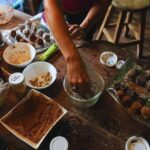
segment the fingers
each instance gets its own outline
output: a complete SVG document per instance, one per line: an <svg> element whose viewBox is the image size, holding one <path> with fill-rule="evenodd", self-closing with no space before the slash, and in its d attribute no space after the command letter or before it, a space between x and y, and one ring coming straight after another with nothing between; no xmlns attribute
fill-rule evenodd
<svg viewBox="0 0 150 150"><path fill-rule="evenodd" d="M67 26L70 28L68 29L71 34L75 29L80 28L81 27L77 24L75 24Z"/></svg>
<svg viewBox="0 0 150 150"><path fill-rule="evenodd" d="M74 25L70 25L69 24L68 29L72 38L75 39L80 39L84 38L85 35L83 30L79 25L75 24Z"/></svg>
<svg viewBox="0 0 150 150"><path fill-rule="evenodd" d="M86 91L86 90L88 86L89 78L88 80L87 76L84 76L82 77L69 79L71 85L73 90L76 92L81 94L81 96L83 92Z"/></svg>

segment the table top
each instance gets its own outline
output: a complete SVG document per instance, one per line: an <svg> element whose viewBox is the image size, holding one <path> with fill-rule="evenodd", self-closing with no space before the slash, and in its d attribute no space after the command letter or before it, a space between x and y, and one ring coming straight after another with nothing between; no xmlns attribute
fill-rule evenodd
<svg viewBox="0 0 150 150"><path fill-rule="evenodd" d="M48 150L51 139L59 135L66 137L69 143L69 150L106 150L124 150L126 140L131 136L136 135L141 136L145 138L150 142L150 129L130 118L106 91L102 95L96 105L90 108L86 109L81 109L73 105L65 93L63 89L63 80L66 73L66 66L62 55L59 50L57 53L52 56L48 61L54 65L57 68L58 74L56 82L50 87L46 89L41 91L43 93L47 95L52 98L66 108L68 112L64 118L60 121L48 135L42 144L39 149L44 150ZM118 55L119 59L125 59L130 56L128 52L125 48L117 47L107 43L103 42L92 42L78 49L83 59L88 63L92 64L93 68L98 74L102 75L104 79L107 87L113 80L113 77L116 75L117 71L114 67L110 68L104 66L100 64L99 59L100 54L104 51L110 50L115 52ZM9 146L9 150L14 150L33 149L17 138L8 131L0 124L0 137L6 140ZM3 26L0 26L0 30L9 29L14 27L18 24L23 22L31 17L31 16L25 14L17 11L16 10L13 19L7 24ZM11 100L5 104L3 108L0 109L0 117L1 117L18 103ZM6 70L4 74L4 70L1 70L1 75L4 75L7 79L7 72L11 73L17 70L9 66L2 61L1 60L0 67ZM146 68L150 68L150 64L142 61L136 60L136 62ZM4 47L1 51L1 58L2 54Z"/></svg>

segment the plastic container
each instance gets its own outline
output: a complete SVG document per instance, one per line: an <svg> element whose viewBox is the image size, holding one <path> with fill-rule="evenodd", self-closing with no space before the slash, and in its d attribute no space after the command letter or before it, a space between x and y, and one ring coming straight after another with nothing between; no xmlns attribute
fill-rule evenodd
<svg viewBox="0 0 150 150"><path fill-rule="evenodd" d="M55 137L51 142L49 148L49 150L68 150L68 143L67 139L61 136L57 136L59 137Z"/></svg>
<svg viewBox="0 0 150 150"><path fill-rule="evenodd" d="M16 95L16 97L20 99L25 95L27 88L26 84L25 83L25 79L23 74L21 73L17 73L19 72L15 73L14 73L9 76L9 82L13 90Z"/></svg>
<svg viewBox="0 0 150 150"><path fill-rule="evenodd" d="M131 137L127 140L125 147L125 150L150 150L150 148L148 142L142 137L133 136Z"/></svg>

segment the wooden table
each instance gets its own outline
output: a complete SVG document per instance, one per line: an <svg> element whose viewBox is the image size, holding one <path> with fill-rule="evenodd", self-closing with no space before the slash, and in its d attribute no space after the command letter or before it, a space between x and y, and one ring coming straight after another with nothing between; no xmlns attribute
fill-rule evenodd
<svg viewBox="0 0 150 150"><path fill-rule="evenodd" d="M136 135L141 136L145 138L150 142L150 129L140 124L129 117L105 90L98 103L94 106L90 108L86 109L82 109L78 108L72 104L63 89L63 79L66 73L66 66L63 58L59 50L54 56L49 59L49 62L53 64L57 68L58 74L56 82L50 87L41 92L44 93L52 98L66 108L68 111L67 115L62 119L48 135L44 141L39 149L42 150L48 150L49 146L50 140L56 136L60 135L64 136L68 139L69 143L69 150L124 150L126 140L131 136ZM105 79L106 86L113 81L113 78L117 72L115 68L109 68L104 66L99 63L99 57L102 52L108 50L114 51L118 55L119 59L126 59L129 55L128 50L105 43L97 42L93 42L88 45L80 48L79 47L79 51L82 56L82 58L93 65L93 70L97 71ZM9 132L0 124L0 136L7 141L9 146L9 150L27 150L33 149L17 138ZM23 22L31 17L16 11L13 19L8 25L0 27L0 30L15 26L19 23ZM0 109L0 116L2 117L9 110L16 105L17 102L12 102L11 100L5 104L3 108ZM13 72L17 70L7 65L2 61L0 66L5 68L9 72ZM139 61L136 62L146 68L150 68L150 64ZM2 70L1 76L3 72Z"/></svg>

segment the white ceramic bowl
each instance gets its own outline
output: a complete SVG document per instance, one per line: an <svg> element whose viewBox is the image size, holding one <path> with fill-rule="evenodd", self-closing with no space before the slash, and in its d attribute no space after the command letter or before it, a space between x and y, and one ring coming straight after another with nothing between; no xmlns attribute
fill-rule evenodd
<svg viewBox="0 0 150 150"><path fill-rule="evenodd" d="M24 69L23 73L25 77L25 81L28 86L35 89L44 89L50 86L55 80L57 76L57 72L55 67L51 64L47 62L35 62L29 65ZM50 73L52 78L51 79L49 83L43 86L37 87L38 86L33 86L30 81L35 79L36 78L41 76L46 73L48 72Z"/></svg>
<svg viewBox="0 0 150 150"><path fill-rule="evenodd" d="M125 147L125 150L150 150L150 147L147 141L142 137L133 136L131 137L127 140Z"/></svg>
<svg viewBox="0 0 150 150"><path fill-rule="evenodd" d="M13 45L8 46L5 50L3 54L3 59L4 57L5 62L15 67L24 67L31 63L35 57L36 53L36 52L35 48L31 45L27 43L19 42ZM21 55L22 57L23 58L25 54L22 53L27 52L30 56L30 58L25 61L22 61L22 63L20 63L21 61L19 63L17 62L12 63L14 62L10 59L12 59L12 57L16 57L18 62L20 58L21 60ZM18 54L18 59L17 57Z"/></svg>
<svg viewBox="0 0 150 150"><path fill-rule="evenodd" d="M100 56L100 63L109 67L112 67L116 65L118 58L116 54L110 51L105 51L107 52L103 52Z"/></svg>

